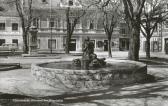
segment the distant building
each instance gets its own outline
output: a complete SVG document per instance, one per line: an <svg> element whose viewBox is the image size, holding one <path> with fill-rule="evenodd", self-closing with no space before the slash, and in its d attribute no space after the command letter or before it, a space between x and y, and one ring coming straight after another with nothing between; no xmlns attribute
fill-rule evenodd
<svg viewBox="0 0 168 106"><path fill-rule="evenodd" d="M151 45L151 50L149 51L154 52L163 52L167 54L168 54L168 20L164 22L157 25L157 27L151 39L150 40L151 44L150 47ZM141 44L140 42L141 46L141 51L145 51L146 45L146 39L142 34L141 32ZM168 4L165 4L165 9L168 10Z"/></svg>
<svg viewBox="0 0 168 106"><path fill-rule="evenodd" d="M79 2L76 1L78 0L33 0L33 15L34 19L33 20L32 25L37 27L38 29L38 51L41 52L50 52L52 50L53 53L63 53L64 51L66 36L66 16L65 12L68 6L72 9L75 10L75 9L79 11L82 7ZM82 50L82 43L84 39L88 36L94 43L95 47L95 51L108 51L108 44L106 36L104 31L102 22L101 17L99 14L94 14L94 10L90 9L86 15L80 19L80 20L77 24L72 37L71 42L70 51L73 52L81 52ZM2 22L1 24L0 22L0 29L4 34L6 31L6 35L2 34L3 35L0 35L0 45L7 42L12 43L18 42L19 48L22 49L21 44L22 46L22 33L20 25L19 17L16 17L16 22L6 20L7 19L5 13L4 16L0 16L0 19L7 21L7 23ZM112 39L112 50L115 51L124 51L129 49L129 32L125 22L123 20L114 30L114 31ZM11 16L10 15L10 20L11 20L15 19L15 15Z"/></svg>
<svg viewBox="0 0 168 106"><path fill-rule="evenodd" d="M12 7L8 7L8 9L2 12L0 12L0 45L2 45L4 43L15 43L17 44L19 49L22 50L22 42L23 42L22 38L21 34L22 36L22 30L20 26L20 20L18 16L17 15L16 11L12 10Z"/></svg>

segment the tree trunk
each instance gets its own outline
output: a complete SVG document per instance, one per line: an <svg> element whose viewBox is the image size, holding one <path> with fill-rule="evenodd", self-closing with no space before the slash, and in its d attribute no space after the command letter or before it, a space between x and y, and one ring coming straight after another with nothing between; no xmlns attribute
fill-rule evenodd
<svg viewBox="0 0 168 106"><path fill-rule="evenodd" d="M138 61L139 59L139 55L140 41L140 27L138 25L134 25L134 27L132 27L130 39L129 55L128 58L131 60Z"/></svg>
<svg viewBox="0 0 168 106"><path fill-rule="evenodd" d="M65 53L68 54L69 54L70 48L70 41L69 34L67 34L66 42L65 49Z"/></svg>
<svg viewBox="0 0 168 106"><path fill-rule="evenodd" d="M28 40L27 42L28 38L27 35L24 31L23 34L23 52L26 54L28 54L29 49L28 46Z"/></svg>
<svg viewBox="0 0 168 106"><path fill-rule="evenodd" d="M70 16L69 18L70 7L68 7L66 11L66 15L67 27L67 35L66 39L65 52L67 54L69 54L70 49L69 51L70 47L70 38L71 40L70 36L71 38L70 31L71 33L71 28L72 26L70 24Z"/></svg>
<svg viewBox="0 0 168 106"><path fill-rule="evenodd" d="M146 58L149 59L150 57L150 38L146 38Z"/></svg>
<svg viewBox="0 0 168 106"><path fill-rule="evenodd" d="M20 17L22 28L23 35L22 33L23 41L23 53L28 54L29 50L28 43L28 31L30 30L26 30L25 25L25 21L23 17Z"/></svg>
<svg viewBox="0 0 168 106"><path fill-rule="evenodd" d="M112 58L112 54L111 47L111 39L108 39L108 55L111 59Z"/></svg>

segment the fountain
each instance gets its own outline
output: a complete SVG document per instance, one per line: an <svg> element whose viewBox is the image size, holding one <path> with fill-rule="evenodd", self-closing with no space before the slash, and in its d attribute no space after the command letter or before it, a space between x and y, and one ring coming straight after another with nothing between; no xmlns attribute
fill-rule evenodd
<svg viewBox="0 0 168 106"><path fill-rule="evenodd" d="M108 87L117 85L130 84L140 82L146 80L147 74L147 67L145 64L138 62L126 60L117 60L109 59L105 60L105 58L97 58L97 56L94 52L94 46L92 42L91 42L89 38L88 38L84 41L83 46L83 54L81 59L75 59L71 61L67 61L61 60L53 62L49 62L36 64L32 64L31 69L32 74L34 75L36 79L46 83L47 84L53 87L61 87L62 91L64 87L64 89L78 90L89 90L100 89Z"/></svg>
<svg viewBox="0 0 168 106"><path fill-rule="evenodd" d="M90 67L92 69L98 67L96 68L104 67L106 65L105 58L100 58L102 59L97 58L97 56L94 52L94 46L93 42L91 42L89 37L86 37L88 38L84 41L83 46L83 52L82 59L74 59L73 61L73 65L77 67L81 67L81 69L85 70L89 70Z"/></svg>

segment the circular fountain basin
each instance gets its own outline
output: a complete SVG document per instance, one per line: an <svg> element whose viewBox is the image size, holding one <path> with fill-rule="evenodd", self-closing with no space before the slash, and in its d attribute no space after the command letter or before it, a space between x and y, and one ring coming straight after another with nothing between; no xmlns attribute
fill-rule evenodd
<svg viewBox="0 0 168 106"><path fill-rule="evenodd" d="M59 85L65 88L77 90L85 89L96 89L117 85L124 84L128 84L140 82L145 80L147 75L147 67L145 64L138 62L131 61L125 60L108 60L107 63L106 67L92 69L86 70L82 70L78 67L73 67L72 62L68 61L59 61L46 63L32 64L31 69L32 74L34 75L36 79L46 83L47 84L54 87L58 87L58 85Z"/></svg>

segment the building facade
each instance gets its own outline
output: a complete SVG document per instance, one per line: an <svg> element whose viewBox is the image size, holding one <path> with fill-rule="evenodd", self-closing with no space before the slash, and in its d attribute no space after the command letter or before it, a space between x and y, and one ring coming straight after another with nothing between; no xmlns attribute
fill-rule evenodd
<svg viewBox="0 0 168 106"><path fill-rule="evenodd" d="M37 39L38 46L38 50L39 52L58 53L64 53L66 38L67 34L66 31L67 27L66 22L66 11L67 7L70 7L72 16L73 18L74 11L80 12L82 7L79 2L76 1L78 0L34 0L33 3L33 18L32 25L37 27L38 29L38 41ZM88 13L82 17L81 17L76 26L73 34L72 37L70 45L70 51L73 52L81 52L82 50L82 43L86 37L90 37L90 38L93 42L95 46L95 51L108 51L108 41L103 28L102 18L100 14L95 13L94 10L91 9L86 12ZM0 45L3 43L17 43L20 50L22 50L22 31L20 25L19 17L14 17L12 16L7 20L6 16L0 18L6 20L5 26L3 21L0 21L0 31L2 27L2 34L0 38ZM129 32L125 22L121 22L118 25L114 30L113 36L112 39L112 50L115 51L124 51L129 49ZM6 35L3 34L6 32ZM17 12L16 15L17 16Z"/></svg>
<svg viewBox="0 0 168 106"><path fill-rule="evenodd" d="M16 43L18 47L19 50L22 50L22 41L23 43L22 36L22 30L20 26L20 20L18 16L17 17L16 12L14 12L9 9L9 10L4 11L6 12L0 12L0 45L2 45L4 43L13 44L11 43Z"/></svg>
<svg viewBox="0 0 168 106"><path fill-rule="evenodd" d="M151 45L150 46L150 51L153 52L162 52L168 54L168 20L165 21L161 23L158 23L157 27L154 32L150 40ZM146 47L146 39L141 32L141 44L140 42L141 46L141 51L145 51ZM164 8L167 12L168 8L168 4L165 3L164 6L163 10ZM149 7L148 9L150 9Z"/></svg>
<svg viewBox="0 0 168 106"><path fill-rule="evenodd" d="M62 0L59 2L54 2L53 0L47 1L48 0L43 1L39 0L37 3L38 3L44 8L37 8L36 6L36 10L35 10L38 14L34 13L37 15L33 24L34 25L38 27L38 42L39 52L51 52L49 51L57 52L64 52L65 45L67 33L66 32L66 10L68 6L72 9L72 13L73 15L76 10L80 11L82 6L76 1L78 0ZM95 10L90 9L87 12L83 17L81 17L76 26L73 34L72 37L70 45L70 51L75 52L81 52L82 50L82 43L85 38L88 37L92 40L95 46L95 51L108 51L108 41L103 28L103 24L101 19L101 15L94 12ZM128 30L125 23L121 22L115 29L113 34L112 41L112 50L118 51L121 50L128 50L129 46ZM42 14L40 14L41 10Z"/></svg>

